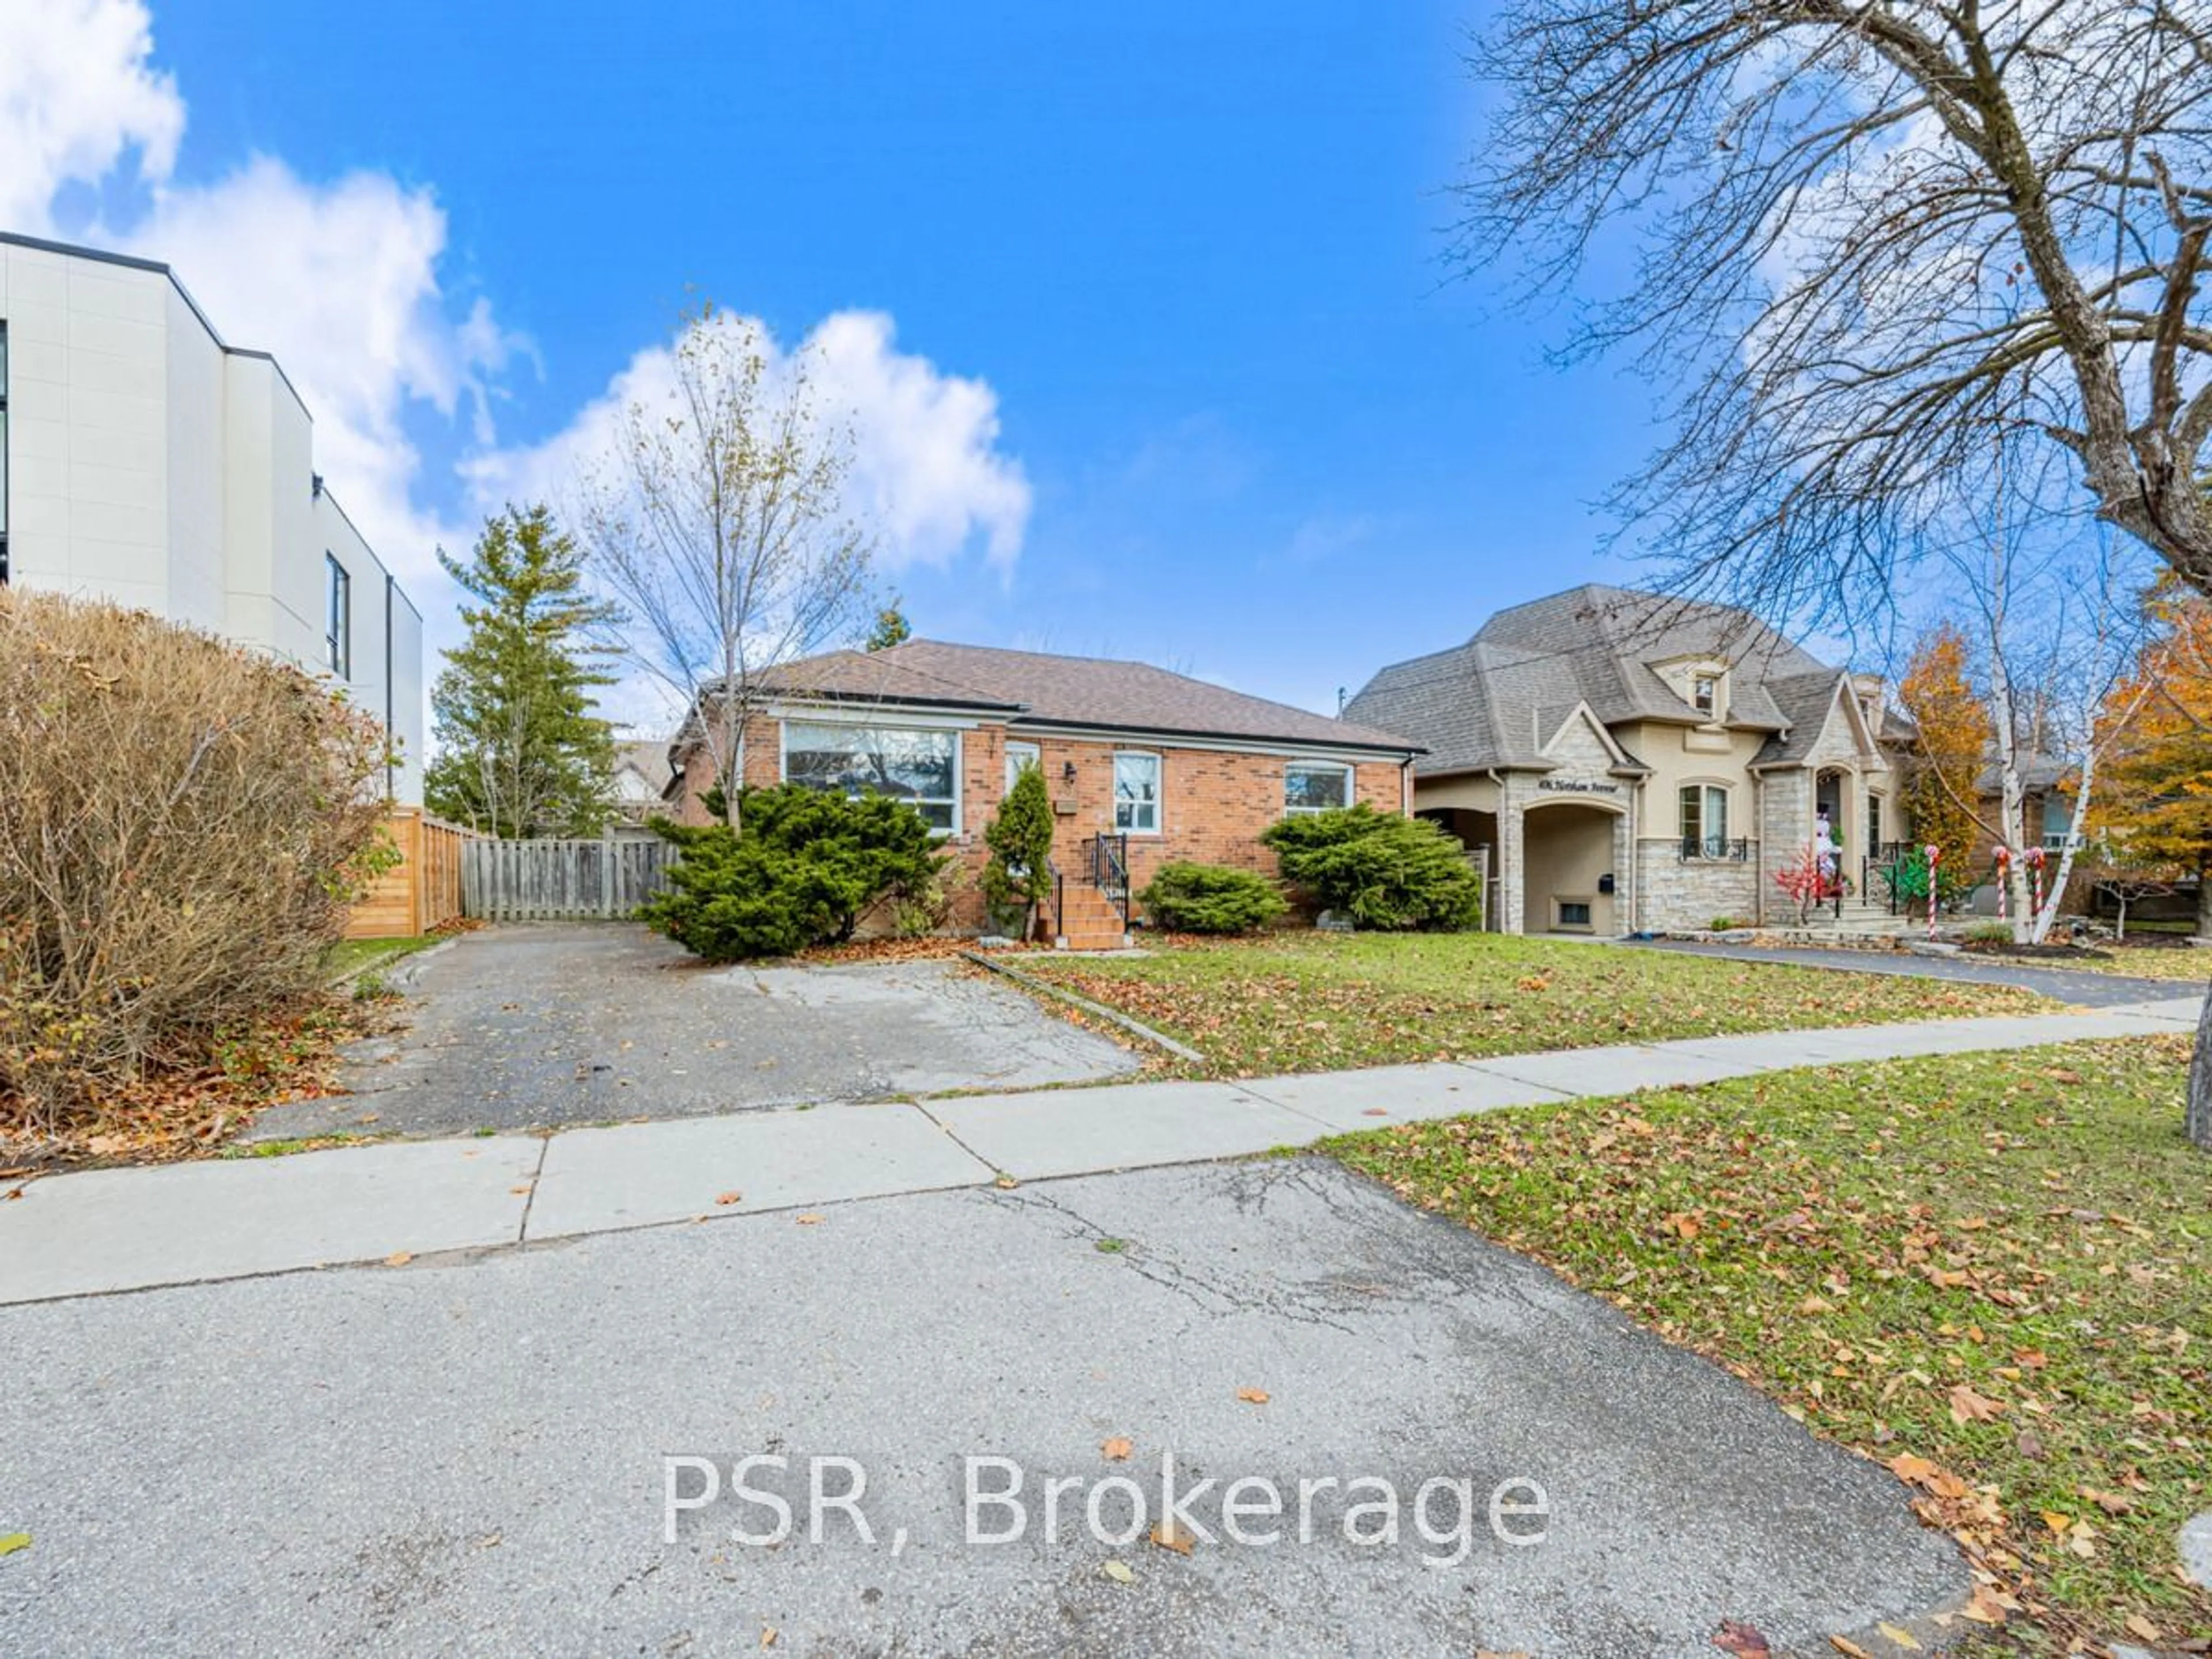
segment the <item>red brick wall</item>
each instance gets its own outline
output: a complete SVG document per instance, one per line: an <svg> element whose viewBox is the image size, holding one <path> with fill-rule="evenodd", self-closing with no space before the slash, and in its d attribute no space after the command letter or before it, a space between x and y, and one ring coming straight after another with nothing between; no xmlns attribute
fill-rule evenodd
<svg viewBox="0 0 2212 1659"><path fill-rule="evenodd" d="M1132 886L1140 890L1162 864L1172 861L1206 862L1274 872L1275 856L1257 837L1283 815L1285 757L1213 750L1013 735L1017 741L1036 742L1055 812L1054 860L1072 881L1087 869L1086 842L1113 829L1113 756L1122 749L1159 754L1162 760L1160 834L1129 836ZM983 924L981 901L975 884L989 856L982 837L1003 796L1006 727L994 723L962 733L963 798L960 831L945 842L970 878L960 883L955 925L973 929ZM775 720L758 716L750 724L744 769L748 783L758 787L780 782L781 739ZM1354 768L1355 797L1384 811L1403 810L1401 771L1395 761L1375 761ZM685 823L707 822L700 799L714 778L712 758L702 750L689 759L678 817Z"/></svg>

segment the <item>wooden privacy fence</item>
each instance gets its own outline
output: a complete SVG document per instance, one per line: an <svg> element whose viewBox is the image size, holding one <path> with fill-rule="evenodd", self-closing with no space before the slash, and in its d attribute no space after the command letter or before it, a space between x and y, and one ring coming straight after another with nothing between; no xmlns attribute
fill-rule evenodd
<svg viewBox="0 0 2212 1659"><path fill-rule="evenodd" d="M418 807L395 808L385 828L400 854L400 863L380 877L349 914L345 936L350 939L415 937L463 915L462 849L478 839L469 830L425 814Z"/></svg>
<svg viewBox="0 0 2212 1659"><path fill-rule="evenodd" d="M625 917L664 888L676 849L658 837L511 841L472 838L460 849L461 902L465 915L493 921L551 920Z"/></svg>

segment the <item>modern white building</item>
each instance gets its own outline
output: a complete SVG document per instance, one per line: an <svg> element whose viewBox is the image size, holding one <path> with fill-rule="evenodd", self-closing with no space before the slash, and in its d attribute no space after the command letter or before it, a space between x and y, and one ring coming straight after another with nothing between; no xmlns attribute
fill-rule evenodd
<svg viewBox="0 0 2212 1659"><path fill-rule="evenodd" d="M337 680L398 738L401 758L388 777L388 793L401 803L419 804L424 738L422 617L347 517L314 468L312 416L272 356L228 345L166 264L0 232L0 583L96 598L139 608L277 653Z"/></svg>

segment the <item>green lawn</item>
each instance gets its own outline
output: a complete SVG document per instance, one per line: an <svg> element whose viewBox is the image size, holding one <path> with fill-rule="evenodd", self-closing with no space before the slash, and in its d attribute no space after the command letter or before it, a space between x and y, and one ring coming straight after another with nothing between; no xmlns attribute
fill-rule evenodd
<svg viewBox="0 0 2212 1659"><path fill-rule="evenodd" d="M1544 1261L1664 1335L1724 1363L1815 1431L1887 1463L1905 1483L1923 1520L1956 1534L1992 1582L1978 1610L2007 1617L2005 1634L1978 1637L1978 1651L2063 1652L2073 1638L2154 1647L2212 1632L2212 1597L2181 1578L2173 1540L2186 1516L2212 1508L2212 1159L2187 1145L2180 1127L2185 1045L2163 1038L1786 1073L1615 1102L1516 1110L1345 1138L1328 1149L1411 1200Z"/></svg>
<svg viewBox="0 0 2212 1659"><path fill-rule="evenodd" d="M1247 942L1169 945L1141 957L1024 957L1024 969L1116 1008L1200 1050L1216 1075L1245 1076L1748 1031L2048 1010L2057 1005L2013 988L1867 975L1498 934L1381 935L1287 932Z"/></svg>
<svg viewBox="0 0 2212 1659"><path fill-rule="evenodd" d="M353 973L386 966L402 957L440 942L436 936L427 935L408 938L343 940L331 949L327 964L331 977L335 981Z"/></svg>

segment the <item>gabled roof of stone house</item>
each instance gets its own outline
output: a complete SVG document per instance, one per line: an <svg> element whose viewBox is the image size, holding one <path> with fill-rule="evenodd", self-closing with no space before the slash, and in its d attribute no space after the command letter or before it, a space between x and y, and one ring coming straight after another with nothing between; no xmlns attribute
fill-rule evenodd
<svg viewBox="0 0 2212 1659"><path fill-rule="evenodd" d="M770 691L793 698L963 711L1006 720L1012 726L1044 726L1120 733L1251 742L1273 742L1377 752L1401 757L1419 752L1420 744L1384 730L1315 714L1138 662L910 640L878 652L841 650L784 665L763 678Z"/></svg>
<svg viewBox="0 0 2212 1659"><path fill-rule="evenodd" d="M1431 775L1494 768L1540 769L1551 765L1542 745L1578 702L1609 727L1644 720L1697 725L1709 720L1662 676L1662 667L1687 660L1711 660L1729 665L1726 727L1771 734L1759 763L1786 761L1791 747L1813 742L1845 672L1821 662L1747 611L1592 584L1495 613L1466 643L1382 669L1346 707L1347 718L1413 733L1429 745L1418 769Z"/></svg>

